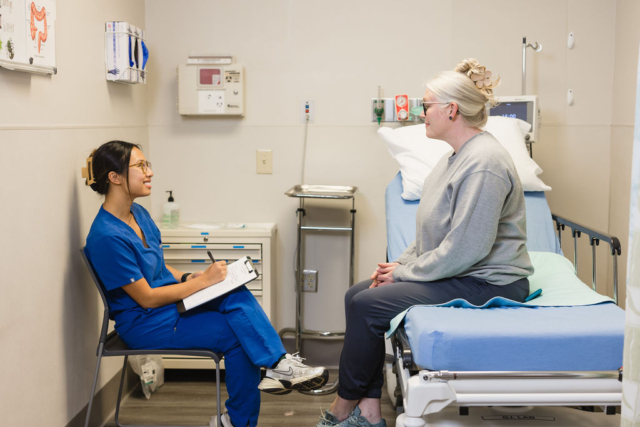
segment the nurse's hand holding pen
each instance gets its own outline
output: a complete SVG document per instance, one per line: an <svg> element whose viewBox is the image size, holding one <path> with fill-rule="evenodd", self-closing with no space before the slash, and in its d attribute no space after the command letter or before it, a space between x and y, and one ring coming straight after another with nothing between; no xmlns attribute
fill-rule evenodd
<svg viewBox="0 0 640 427"><path fill-rule="evenodd" d="M207 280L210 284L214 284L218 283L222 281L226 278L227 272L227 265L225 261L215 261L210 251L206 251L213 263L203 272L203 275Z"/></svg>
<svg viewBox="0 0 640 427"><path fill-rule="evenodd" d="M394 283L393 274L394 269L400 264L395 262L393 263L379 263L377 268L370 277L374 281L370 287L373 288L383 286Z"/></svg>

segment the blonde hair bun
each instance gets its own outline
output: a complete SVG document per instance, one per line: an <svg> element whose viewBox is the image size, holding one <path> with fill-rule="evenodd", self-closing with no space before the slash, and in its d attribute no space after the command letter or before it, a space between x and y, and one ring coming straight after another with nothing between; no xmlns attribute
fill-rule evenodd
<svg viewBox="0 0 640 427"><path fill-rule="evenodd" d="M488 70L475 59L473 58L462 60L454 69L454 71L465 75L470 78L473 83L480 92L483 93L487 101L492 106L498 105L493 95L493 91L500 83L500 79L498 76L495 80L491 80L492 72Z"/></svg>

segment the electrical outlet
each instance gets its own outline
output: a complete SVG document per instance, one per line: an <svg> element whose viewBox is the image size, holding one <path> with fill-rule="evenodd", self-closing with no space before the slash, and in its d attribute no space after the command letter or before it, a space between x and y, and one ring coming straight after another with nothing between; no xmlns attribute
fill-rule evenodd
<svg viewBox="0 0 640 427"><path fill-rule="evenodd" d="M272 174L272 150L257 150L256 161L256 170L257 174Z"/></svg>
<svg viewBox="0 0 640 427"><path fill-rule="evenodd" d="M317 292L318 276L318 272L315 270L308 270L303 270L302 283L302 288L303 292Z"/></svg>

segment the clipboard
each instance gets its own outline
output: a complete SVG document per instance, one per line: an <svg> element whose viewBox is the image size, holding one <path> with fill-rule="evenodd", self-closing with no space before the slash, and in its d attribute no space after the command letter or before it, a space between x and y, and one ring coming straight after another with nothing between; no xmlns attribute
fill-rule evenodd
<svg viewBox="0 0 640 427"><path fill-rule="evenodd" d="M180 301L176 303L179 313L183 313L189 310L221 296L258 278L260 273L253 267L251 257L245 256L228 265L227 273L227 277L222 281L196 292Z"/></svg>

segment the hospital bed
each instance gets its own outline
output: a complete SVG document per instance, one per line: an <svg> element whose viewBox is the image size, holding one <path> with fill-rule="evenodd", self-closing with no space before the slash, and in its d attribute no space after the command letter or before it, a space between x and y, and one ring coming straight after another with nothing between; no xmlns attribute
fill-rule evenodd
<svg viewBox="0 0 640 427"><path fill-rule="evenodd" d="M415 306L394 320L390 334L394 355L394 366L387 364L386 375L391 399L399 408L396 427L432 425L436 426L489 425L492 419L501 421L500 426L510 425L504 420L514 419L547 422L549 417L558 421L560 407L604 407L604 413L588 414L591 424L582 419L588 413L572 409L566 425L619 425L619 416L610 416L621 403L622 356L624 333L624 311L609 298L600 296L580 282L564 289L562 280L543 290L543 295L578 289L583 297L576 306L566 302L570 295L555 305L537 305L535 298L526 305L498 301L480 309L460 301L440 306ZM525 192L528 246L536 272L530 279L532 293L542 282L553 282L555 272L545 271L545 260L568 264L574 281L578 280L569 261L563 257L557 236L565 226L571 230L574 241L584 232L594 247L601 241L609 244L614 258L620 255L620 244L615 238L551 214L543 192ZM394 261L415 238L415 217L419 201L406 201L401 198L402 182L400 172L386 189L386 207L388 259ZM470 412L480 417L482 423L471 422ZM506 412L504 407L516 407L517 414ZM535 411L541 407L548 408L542 415ZM592 283L595 288L595 269Z"/></svg>

